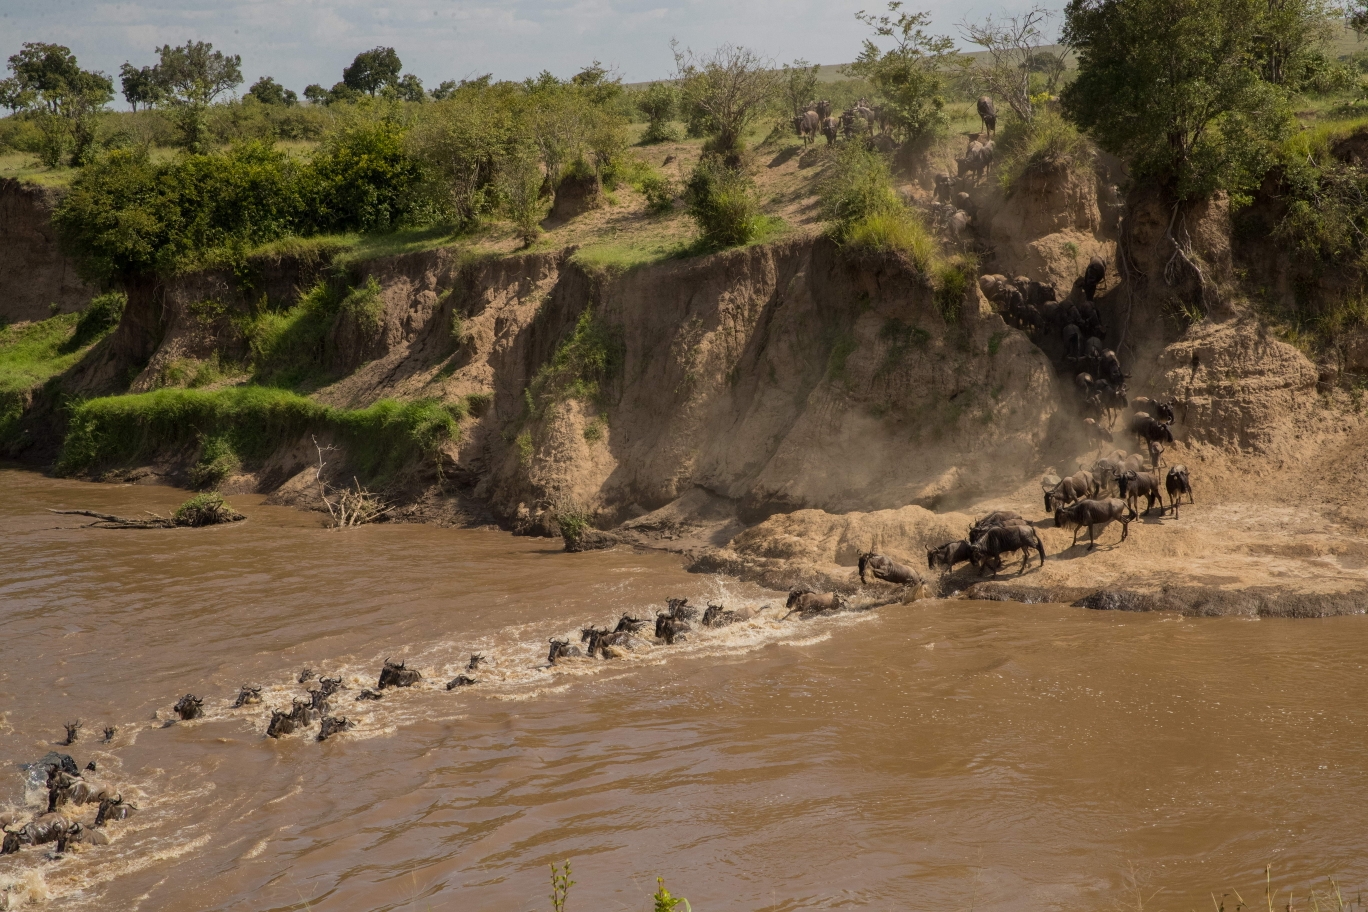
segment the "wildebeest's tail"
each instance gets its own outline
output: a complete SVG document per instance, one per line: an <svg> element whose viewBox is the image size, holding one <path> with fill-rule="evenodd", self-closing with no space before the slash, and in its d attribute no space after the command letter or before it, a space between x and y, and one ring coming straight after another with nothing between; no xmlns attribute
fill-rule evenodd
<svg viewBox="0 0 1368 912"><path fill-rule="evenodd" d="M866 583L866 570L870 556L866 553L859 556L858 565L859 574L862 586Z"/></svg>

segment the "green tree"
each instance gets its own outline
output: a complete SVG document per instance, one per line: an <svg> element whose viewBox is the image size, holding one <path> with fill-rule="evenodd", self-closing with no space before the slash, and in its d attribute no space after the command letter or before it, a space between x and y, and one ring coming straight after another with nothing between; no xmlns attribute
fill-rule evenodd
<svg viewBox="0 0 1368 912"><path fill-rule="evenodd" d="M212 43L195 41L178 47L165 45L157 50L160 60L152 71L155 82L161 92L161 103L170 107L184 147L193 152L201 151L206 137L205 113L207 108L223 93L242 83L240 55L228 55L213 49Z"/></svg>
<svg viewBox="0 0 1368 912"><path fill-rule="evenodd" d="M1262 76L1266 81L1298 91L1328 64L1322 49L1342 27L1343 9L1324 0L1266 0L1266 5L1262 8L1256 45Z"/></svg>
<svg viewBox="0 0 1368 912"><path fill-rule="evenodd" d="M270 76L263 76L254 83L247 93L263 104L278 106L295 106L298 102L298 96L294 91L287 89Z"/></svg>
<svg viewBox="0 0 1368 912"><path fill-rule="evenodd" d="M1078 77L1061 92L1065 113L1109 152L1129 159L1135 175L1164 181L1180 200L1204 196L1217 189L1239 190L1256 182L1264 171L1267 146L1287 129L1289 119L1283 91L1259 76L1263 61L1260 35L1266 0L1072 0L1067 8L1064 37L1078 55Z"/></svg>
<svg viewBox="0 0 1368 912"><path fill-rule="evenodd" d="M363 92L373 97L385 86L394 85L398 82L402 64L394 48L390 47L378 47L357 54L352 63L343 70L343 85L357 92Z"/></svg>
<svg viewBox="0 0 1368 912"><path fill-rule="evenodd" d="M134 67L126 61L121 67L120 72L122 94L136 113L140 105L145 108L151 108L161 99L161 90L156 81L152 67L145 66L141 68Z"/></svg>
<svg viewBox="0 0 1368 912"><path fill-rule="evenodd" d="M323 105L328 103L330 99L328 90L323 87L319 84L309 84L304 90L303 94L306 100L315 105Z"/></svg>
<svg viewBox="0 0 1368 912"><path fill-rule="evenodd" d="M620 78L595 59L590 65L571 78L570 83L584 91L589 97L592 103L601 107L607 107L616 103L624 95L624 89Z"/></svg>
<svg viewBox="0 0 1368 912"><path fill-rule="evenodd" d="M893 45L885 51L872 39L866 39L857 60L845 68L845 74L869 81L882 98L895 132L905 140L915 140L940 126L943 122L945 72L956 60L953 40L945 36L934 36L924 31L930 20L929 12L911 13L902 10L902 3L895 0L888 5L889 14L879 16L863 12L857 13L857 18L871 28L877 38L893 39Z"/></svg>
<svg viewBox="0 0 1368 912"><path fill-rule="evenodd" d="M677 91L672 84L664 82L655 82L635 96L636 107L648 120L648 126L642 138L643 143L665 142L679 138L669 125L677 113L679 100Z"/></svg>
<svg viewBox="0 0 1368 912"><path fill-rule="evenodd" d="M817 78L820 68L820 64L809 64L806 60L798 59L791 64L782 65L782 91L793 117L797 117L805 111L808 104L816 100L815 96L817 83Z"/></svg>
<svg viewBox="0 0 1368 912"><path fill-rule="evenodd" d="M419 78L412 74L404 74L401 78L382 90L384 95L397 100L422 103L427 100L427 95Z"/></svg>
<svg viewBox="0 0 1368 912"><path fill-rule="evenodd" d="M779 90L780 76L771 64L749 49L726 44L708 55L700 56L671 42L685 112L713 137L711 148L733 161L743 149L745 132L769 107Z"/></svg>
<svg viewBox="0 0 1368 912"><path fill-rule="evenodd" d="M978 22L963 21L958 28L967 41L984 49L984 60L961 56L958 61L962 78L975 94L984 93L1005 101L1019 120L1029 123L1034 117L1032 74L1041 73L1047 78L1043 90L1051 95L1064 70L1063 49L1057 55L1037 49L1045 43L1044 28L1053 14L1047 8L1035 6L1019 14L996 18L990 16Z"/></svg>
<svg viewBox="0 0 1368 912"><path fill-rule="evenodd" d="M458 83L454 80L444 80L430 93L433 100L439 101L448 99L453 96L458 87Z"/></svg>
<svg viewBox="0 0 1368 912"><path fill-rule="evenodd" d="M73 54L65 46L41 43L25 43L19 52L8 59L8 66L12 74L5 91L9 102L32 111L38 118L44 136L42 158L50 168L59 164L64 153L70 149L72 165L84 164L93 149L95 116L114 96L112 79L100 72L82 70Z"/></svg>

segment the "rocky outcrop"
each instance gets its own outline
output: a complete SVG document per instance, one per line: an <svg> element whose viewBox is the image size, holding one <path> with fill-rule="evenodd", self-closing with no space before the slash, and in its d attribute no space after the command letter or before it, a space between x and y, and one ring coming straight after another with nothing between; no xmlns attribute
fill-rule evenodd
<svg viewBox="0 0 1368 912"><path fill-rule="evenodd" d="M69 313L84 309L96 290L78 276L73 262L60 251L50 215L58 197L55 191L10 179L0 179L0 289L0 323L44 320L56 313Z"/></svg>

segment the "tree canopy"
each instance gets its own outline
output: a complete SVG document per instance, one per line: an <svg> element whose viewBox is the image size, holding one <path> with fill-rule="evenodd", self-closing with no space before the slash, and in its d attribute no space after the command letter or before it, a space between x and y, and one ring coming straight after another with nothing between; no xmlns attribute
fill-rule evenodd
<svg viewBox="0 0 1368 912"><path fill-rule="evenodd" d="M24 44L19 52L8 59L8 68L13 75L0 83L0 97L11 110L29 110L40 116L44 139L42 157L49 166L56 166L69 148L72 164L81 164L87 159L94 144L93 116L114 97L113 81L102 72L82 70L70 49L62 45L30 42Z"/></svg>
<svg viewBox="0 0 1368 912"><path fill-rule="evenodd" d="M915 140L935 129L943 122L945 72L955 60L954 43L949 37L931 35L925 30L931 20L928 12L913 13L903 10L900 0L888 3L888 14L878 16L863 12L857 13L857 18L873 30L876 38L892 39L893 45L885 51L874 39L866 39L858 59L846 68L846 74L868 80L879 93L896 132L905 140Z"/></svg>
<svg viewBox="0 0 1368 912"><path fill-rule="evenodd" d="M357 92L363 92L373 97L384 87L397 84L402 66L400 59L393 47L378 47L357 54L352 63L343 70L343 85Z"/></svg>
<svg viewBox="0 0 1368 912"><path fill-rule="evenodd" d="M298 97L295 92L286 88L277 82L273 77L263 76L254 83L249 90L248 94L264 104L283 106L292 106L298 103Z"/></svg>

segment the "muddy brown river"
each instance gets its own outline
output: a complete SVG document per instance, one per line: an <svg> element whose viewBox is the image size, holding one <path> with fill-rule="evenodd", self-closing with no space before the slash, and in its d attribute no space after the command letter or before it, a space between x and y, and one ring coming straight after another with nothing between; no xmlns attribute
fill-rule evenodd
<svg viewBox="0 0 1368 912"><path fill-rule="evenodd" d="M572 860L574 885L567 910L648 909L657 874L697 910L785 910L857 906L938 910L1135 908L1134 879L1148 909L1212 908L1210 895L1234 889L1262 906L1266 864L1276 887L1299 896L1335 877L1351 894L1368 882L1368 618L1251 621L1095 612L1062 606L932 600L802 623L765 610L757 619L620 659L546 666L547 640L627 612L651 617L669 596L778 608L782 597L741 583L683 572L676 558L627 550L568 556L545 539L397 524L330 533L312 515L234 497L249 522L205 530L104 531L45 508L84 508L127 515L171 508L186 495L173 489L85 484L0 468L0 807L32 811L46 796L20 765L64 749L139 806L136 817L107 827L112 841L56 856L48 845L0 859L0 907L69 910L549 910L548 863ZM267 739L268 706L288 707L302 666L346 678L338 707L357 727L322 744L308 734ZM424 682L375 702L354 702L388 655L422 669ZM476 687L444 690L474 651L492 659ZM203 697L206 719L168 724L173 703L188 691ZM266 705L232 709L240 684L261 684ZM59 749L65 720L85 724L76 745ZM112 744L100 743L103 725L118 727Z"/></svg>

